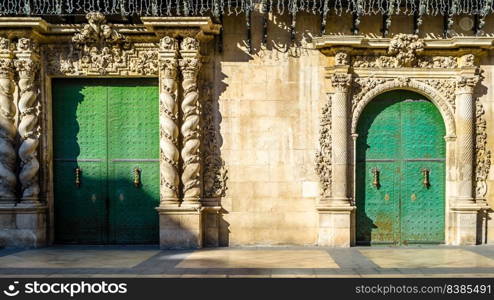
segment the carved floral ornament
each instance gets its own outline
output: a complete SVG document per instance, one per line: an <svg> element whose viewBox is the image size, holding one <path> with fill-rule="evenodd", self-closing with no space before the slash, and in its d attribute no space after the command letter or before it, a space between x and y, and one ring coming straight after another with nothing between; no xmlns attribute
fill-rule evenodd
<svg viewBox="0 0 494 300"><path fill-rule="evenodd" d="M157 76L158 72L158 47L153 43L130 43L127 37L118 32L111 24L107 23L106 19L103 14L96 12L91 12L86 15L88 22L83 28L72 37L72 45L48 45L45 49L46 53L45 57L48 71L51 75L78 76L83 76L92 75L99 76L103 75L124 76L134 75Z"/></svg>

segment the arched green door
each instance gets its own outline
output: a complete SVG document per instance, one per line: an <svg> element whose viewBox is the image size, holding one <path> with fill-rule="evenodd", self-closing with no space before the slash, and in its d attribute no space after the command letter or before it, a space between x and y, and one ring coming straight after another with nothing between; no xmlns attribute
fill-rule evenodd
<svg viewBox="0 0 494 300"><path fill-rule="evenodd" d="M421 95L407 91L394 91L382 94L371 101L363 111L358 124L356 179L357 231L357 244L401 244L444 243L445 200L445 127L440 113L434 104Z"/></svg>

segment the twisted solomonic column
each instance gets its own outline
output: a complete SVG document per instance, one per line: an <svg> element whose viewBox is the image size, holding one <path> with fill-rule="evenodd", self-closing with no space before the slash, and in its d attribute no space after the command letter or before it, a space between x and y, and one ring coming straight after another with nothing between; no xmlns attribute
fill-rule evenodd
<svg viewBox="0 0 494 300"><path fill-rule="evenodd" d="M475 100L473 94L479 80L478 76L473 76L469 77L459 77L457 80L456 98L457 130L457 144L458 150L457 152L459 177L458 190L458 199L466 203L472 203L475 201L474 196L474 186L473 182L474 178L475 138L475 132L474 128L475 122Z"/></svg>
<svg viewBox="0 0 494 300"><path fill-rule="evenodd" d="M19 180L21 184L21 196L23 201L37 201L40 188L38 180L39 163L37 157L39 141L39 116L38 103L39 89L35 84L36 74L38 69L39 59L37 52L37 46L34 41L26 38L21 38L18 42L16 54L17 59L15 63L16 68L19 74L19 85L20 95L18 105L20 119L18 130L21 140L18 152L20 163Z"/></svg>
<svg viewBox="0 0 494 300"><path fill-rule="evenodd" d="M199 50L199 43L196 39L189 37L185 37L181 44L181 53L180 68L183 75L183 84L182 82L184 96L181 106L183 121L181 128L181 132L183 140L183 147L181 151L181 155L183 162L183 172L181 177L183 186L184 205L188 206L199 207L202 189L201 184L201 171L200 148L201 144L200 129L200 107L197 78L201 64Z"/></svg>
<svg viewBox="0 0 494 300"><path fill-rule="evenodd" d="M159 56L160 74L159 120L160 126L160 206L169 206L178 205L179 201L179 176L178 167L179 159L178 138L179 134L178 117L177 84L178 58L178 43L176 39L166 36L160 40L160 52Z"/></svg>
<svg viewBox="0 0 494 300"><path fill-rule="evenodd" d="M5 202L10 202L15 201L16 175L15 176L16 162L16 152L14 146L14 141L16 134L16 130L14 118L16 112L16 108L13 102L14 83L13 78L14 74L13 55L9 39L0 38L0 201Z"/></svg>

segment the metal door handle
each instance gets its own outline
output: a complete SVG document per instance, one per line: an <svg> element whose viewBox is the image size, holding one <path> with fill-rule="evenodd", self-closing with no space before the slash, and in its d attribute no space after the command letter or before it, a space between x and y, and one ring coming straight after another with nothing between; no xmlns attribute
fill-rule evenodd
<svg viewBox="0 0 494 300"><path fill-rule="evenodd" d="M373 183L372 183L378 190L380 186L379 176L380 178L380 170L376 168L374 168L372 169L373 177Z"/></svg>
<svg viewBox="0 0 494 300"><path fill-rule="evenodd" d="M81 184L81 170L78 166L76 169L75 167L75 184L77 188L79 188Z"/></svg>
<svg viewBox="0 0 494 300"><path fill-rule="evenodd" d="M423 177L423 181L422 183L424 187L428 189L430 186L429 176L430 170L426 168L424 168L420 171L422 171Z"/></svg>
<svg viewBox="0 0 494 300"><path fill-rule="evenodd" d="M136 188L140 186L141 184L141 168L140 170L137 166L133 171L133 181L134 185Z"/></svg>

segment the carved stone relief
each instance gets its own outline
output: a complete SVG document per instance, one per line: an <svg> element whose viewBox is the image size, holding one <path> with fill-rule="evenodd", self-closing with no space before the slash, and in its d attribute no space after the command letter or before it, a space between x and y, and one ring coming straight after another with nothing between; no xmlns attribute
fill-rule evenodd
<svg viewBox="0 0 494 300"><path fill-rule="evenodd" d="M477 200L481 199L481 200L485 199L487 192L487 179L491 165L491 151L487 149L487 129L486 122L484 117L485 111L482 105L478 100L476 103L476 136L475 161L476 165L475 182L475 195Z"/></svg>
<svg viewBox="0 0 494 300"><path fill-rule="evenodd" d="M211 87L205 86L202 90L203 100L204 98L203 113L203 147L204 151L203 156L204 171L203 175L204 179L204 196L207 198L217 198L224 197L227 189L226 182L228 178L224 160L221 157L221 153L220 148L222 143L217 121L218 113L217 103L213 102L210 96L211 92Z"/></svg>
<svg viewBox="0 0 494 300"><path fill-rule="evenodd" d="M316 154L315 161L315 170L318 175L320 179L320 196L323 198L329 198L331 195L331 188L332 172L331 168L332 152L331 122L331 99L329 99L323 108L320 121L319 140L319 149Z"/></svg>
<svg viewBox="0 0 494 300"><path fill-rule="evenodd" d="M415 35L397 34L391 41L386 54L376 55L378 54L368 55L356 55L352 57L352 66L358 68L387 68L410 67L415 67L437 69L450 69L459 67L458 58L454 56L426 56L421 54L424 50L424 41L420 39ZM472 53L459 58L463 66L473 66L475 57ZM335 56L336 64L339 64L337 57L339 53Z"/></svg>
<svg viewBox="0 0 494 300"><path fill-rule="evenodd" d="M47 70L50 75L77 76L86 76L90 75L97 76L105 75L120 76L138 75L151 76L158 76L158 45L151 43L140 43L130 44L127 38L114 29L112 25L107 23L104 16L100 13L89 13L86 17L88 22L81 31L75 34L72 39L73 45L49 45L44 48L45 54Z"/></svg>

